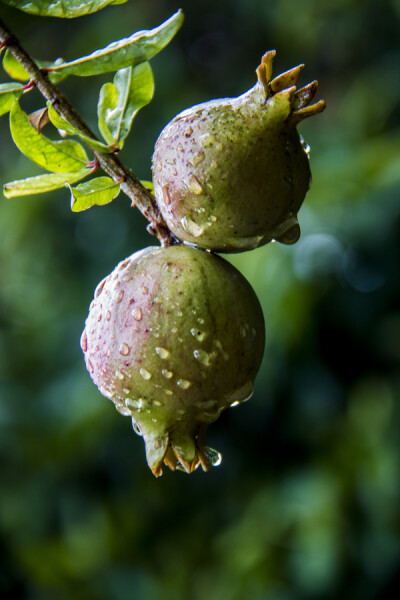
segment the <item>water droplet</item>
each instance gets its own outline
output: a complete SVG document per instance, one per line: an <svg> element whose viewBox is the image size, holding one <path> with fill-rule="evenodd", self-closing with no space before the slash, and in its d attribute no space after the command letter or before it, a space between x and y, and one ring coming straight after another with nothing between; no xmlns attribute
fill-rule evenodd
<svg viewBox="0 0 400 600"><path fill-rule="evenodd" d="M119 303L122 301L124 294L124 290L119 290L119 291L116 297L116 302Z"/></svg>
<svg viewBox="0 0 400 600"><path fill-rule="evenodd" d="M121 415L126 416L131 416L131 411L127 408L121 404L115 404L116 409Z"/></svg>
<svg viewBox="0 0 400 600"><path fill-rule="evenodd" d="M142 311L140 307L135 307L132 311L132 315L136 321L138 321L142 320Z"/></svg>
<svg viewBox="0 0 400 600"><path fill-rule="evenodd" d="M172 396L173 394L172 390L168 389L165 389L163 390L166 395Z"/></svg>
<svg viewBox="0 0 400 600"><path fill-rule="evenodd" d="M168 350L162 347L156 347L155 350L156 354L162 359L166 359L169 357L170 353Z"/></svg>
<svg viewBox="0 0 400 600"><path fill-rule="evenodd" d="M162 402L158 400L155 400L152 402L154 406L159 407L163 406L163 403Z"/></svg>
<svg viewBox="0 0 400 600"><path fill-rule="evenodd" d="M182 389L187 389L191 386L191 382L187 380L183 379L179 379L177 382L177 385Z"/></svg>
<svg viewBox="0 0 400 600"><path fill-rule="evenodd" d="M194 167L195 167L202 162L205 158L205 154L204 152L200 152L192 157L191 161L189 161L190 164Z"/></svg>
<svg viewBox="0 0 400 600"><path fill-rule="evenodd" d="M213 135L209 133L207 133L200 136L199 139L200 142L203 147L208 147L213 145L215 141L215 139Z"/></svg>
<svg viewBox="0 0 400 600"><path fill-rule="evenodd" d="M117 378L121 381L124 379L124 373L120 372L122 371L117 370L115 374Z"/></svg>
<svg viewBox="0 0 400 600"><path fill-rule="evenodd" d="M196 359L204 365L207 366L211 365L210 364L210 356L206 351L199 349L195 350L194 350L193 354Z"/></svg>
<svg viewBox="0 0 400 600"><path fill-rule="evenodd" d="M80 343L81 348L83 352L86 352L87 350L87 337L86 330L84 330L81 336Z"/></svg>
<svg viewBox="0 0 400 600"><path fill-rule="evenodd" d="M142 433L140 428L138 424L132 418L132 427L134 431L137 435L142 436Z"/></svg>
<svg viewBox="0 0 400 600"><path fill-rule="evenodd" d="M206 332L200 331L196 328L192 328L191 331L191 335L201 342L205 340L207 336L207 334Z"/></svg>
<svg viewBox="0 0 400 600"><path fill-rule="evenodd" d="M182 311L177 311L176 314L176 316L180 317L184 316L183 315Z"/></svg>
<svg viewBox="0 0 400 600"><path fill-rule="evenodd" d="M130 389L126 388L123 388L123 393L127 395L130 394Z"/></svg>
<svg viewBox="0 0 400 600"><path fill-rule="evenodd" d="M199 317L197 320L199 324L204 324L205 320L203 319L205 318Z"/></svg>
<svg viewBox="0 0 400 600"><path fill-rule="evenodd" d="M127 398L125 400L125 405L133 410L138 411L142 410L144 406L144 402L142 398L135 399Z"/></svg>
<svg viewBox="0 0 400 600"><path fill-rule="evenodd" d="M106 314L106 320L109 321L110 321L111 317L111 312L108 310Z"/></svg>
<svg viewBox="0 0 400 600"><path fill-rule="evenodd" d="M103 289L106 282L106 279L103 279L98 285L95 290L95 294L94 295L96 299L101 293Z"/></svg>
<svg viewBox="0 0 400 600"><path fill-rule="evenodd" d="M130 353L130 347L125 343L124 342L121 346L119 351L121 355L126 356Z"/></svg>
<svg viewBox="0 0 400 600"><path fill-rule="evenodd" d="M162 374L165 378L169 379L173 377L173 372L169 371L166 369L162 369Z"/></svg>
<svg viewBox="0 0 400 600"><path fill-rule="evenodd" d="M182 228L183 227L186 232L195 237L199 237L203 233L204 229L205 228L195 223L190 217L186 216L181 219Z"/></svg>
<svg viewBox="0 0 400 600"><path fill-rule="evenodd" d="M147 380L151 379L152 375L149 371L144 368L141 368L139 371L140 374L143 379Z"/></svg>
<svg viewBox="0 0 400 600"><path fill-rule="evenodd" d="M165 204L168 205L171 203L171 199L170 198L168 189L168 185L167 184L162 187L162 193Z"/></svg>
<svg viewBox="0 0 400 600"><path fill-rule="evenodd" d="M195 175L191 174L188 180L188 184L191 191L196 195L201 195L203 192L203 188L201 184Z"/></svg>
<svg viewBox="0 0 400 600"><path fill-rule="evenodd" d="M203 449L205 453L212 466L218 466L221 464L222 460L222 456L219 452L214 449L207 447Z"/></svg>

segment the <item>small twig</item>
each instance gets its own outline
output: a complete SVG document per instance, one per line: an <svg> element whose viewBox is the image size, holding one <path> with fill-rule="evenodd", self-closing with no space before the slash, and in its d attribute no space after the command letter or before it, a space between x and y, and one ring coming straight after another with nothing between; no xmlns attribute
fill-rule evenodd
<svg viewBox="0 0 400 600"><path fill-rule="evenodd" d="M161 215L151 191L144 187L131 170L126 167L114 153L103 154L88 145L91 149L99 165L115 182L120 183L121 189L132 201L132 206L136 206L150 223L150 229L156 235L163 246L170 245L177 242ZM28 86L35 85L44 98L50 102L57 113L80 132L96 140L98 139L62 92L49 80L46 72L38 67L34 61L21 45L15 36L0 19L0 48L6 47L31 77Z"/></svg>

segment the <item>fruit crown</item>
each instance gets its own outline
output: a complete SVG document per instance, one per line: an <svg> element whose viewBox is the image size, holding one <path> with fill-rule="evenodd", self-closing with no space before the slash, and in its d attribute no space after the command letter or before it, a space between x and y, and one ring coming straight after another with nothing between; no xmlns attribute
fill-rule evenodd
<svg viewBox="0 0 400 600"><path fill-rule="evenodd" d="M303 87L297 90L296 87L300 73L304 67L303 63L283 73L272 79L273 63L276 54L276 50L270 50L263 55L261 62L256 71L258 80L263 87L265 92L266 100L271 97L281 95L289 97L290 104L292 109L289 118L292 122L296 123L315 114L322 112L327 105L323 99L314 104L310 104L318 88L318 81L314 81Z"/></svg>

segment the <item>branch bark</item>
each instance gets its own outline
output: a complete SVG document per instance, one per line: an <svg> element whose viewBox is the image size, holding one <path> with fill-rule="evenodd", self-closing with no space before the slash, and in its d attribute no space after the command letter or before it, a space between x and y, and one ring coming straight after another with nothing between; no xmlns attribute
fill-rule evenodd
<svg viewBox="0 0 400 600"><path fill-rule="evenodd" d="M156 235L162 245L165 246L175 244L176 240L163 219L152 193L144 187L134 173L123 164L115 154L103 154L88 145L93 153L99 165L107 175L111 177L115 182L120 183L121 189L132 202L132 206L136 206L149 222L148 230ZM29 74L31 81L46 100L50 101L57 113L82 133L94 139L98 139L72 105L68 99L48 78L46 72L41 70L23 47L15 36L0 18L0 47L6 47L20 64Z"/></svg>

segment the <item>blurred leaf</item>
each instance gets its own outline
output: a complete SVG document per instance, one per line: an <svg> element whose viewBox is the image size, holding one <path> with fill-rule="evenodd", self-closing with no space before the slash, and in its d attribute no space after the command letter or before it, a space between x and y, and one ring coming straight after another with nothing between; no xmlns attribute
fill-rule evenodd
<svg viewBox="0 0 400 600"><path fill-rule="evenodd" d="M55 111L50 102L47 102L48 114L49 118L51 122L56 128L64 131L70 135L78 136L91 147L101 152L110 152L110 149L104 144L99 141L92 138L84 134L70 124L62 117Z"/></svg>
<svg viewBox="0 0 400 600"><path fill-rule="evenodd" d="M0 85L0 116L6 113L10 110L13 103L15 99L19 97L23 92L24 87L20 84L16 83L5 83Z"/></svg>
<svg viewBox="0 0 400 600"><path fill-rule="evenodd" d="M53 81L60 81L69 75L84 76L90 76L115 71L122 68L133 66L146 61L153 57L169 43L181 26L183 21L183 14L181 9L157 28L137 32L128 38L124 38L96 51L91 54L72 61L49 65L49 78Z"/></svg>
<svg viewBox="0 0 400 600"><path fill-rule="evenodd" d="M112 4L122 4L128 0L93 0L85 2L81 0L1 0L3 3L11 6L28 13L41 16L47 16L65 18L73 18L93 13L100 10L105 7Z"/></svg>
<svg viewBox="0 0 400 600"><path fill-rule="evenodd" d="M4 69L9 76L13 79L20 81L25 82L30 80L30 76L24 68L20 64L17 60L8 49L4 55L2 64Z"/></svg>
<svg viewBox="0 0 400 600"><path fill-rule="evenodd" d="M70 173L79 171L86 166L88 159L82 146L77 142L70 140L65 140L57 142L50 140L38 132L30 125L27 114L20 107L18 101L15 101L10 112L10 129L14 142L21 152L37 164L50 171L64 173Z"/></svg>
<svg viewBox="0 0 400 600"><path fill-rule="evenodd" d="M73 184L90 174L91 170L90 168L85 168L73 173L52 173L10 182L5 184L3 188L4 195L8 198L37 194L52 191L63 187L67 183Z"/></svg>
<svg viewBox="0 0 400 600"><path fill-rule="evenodd" d="M150 181L142 180L141 183L144 187L148 189L153 193L154 191L154 186L152 181Z"/></svg>
<svg viewBox="0 0 400 600"><path fill-rule="evenodd" d="M111 178L105 176L93 179L80 185L73 189L67 182L66 186L71 190L71 210L75 212L79 212L90 208L95 205L104 205L110 203L119 194L120 188L120 184L114 182Z"/></svg>
<svg viewBox="0 0 400 600"><path fill-rule="evenodd" d="M154 92L154 79L149 62L144 62L134 67L122 68L116 73L113 84L108 83L101 88L98 107L99 128L103 136L108 142L117 144L121 149L125 139L128 135L134 118L139 110L152 100Z"/></svg>

